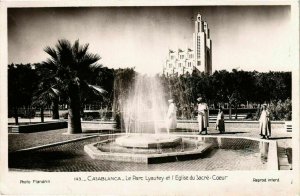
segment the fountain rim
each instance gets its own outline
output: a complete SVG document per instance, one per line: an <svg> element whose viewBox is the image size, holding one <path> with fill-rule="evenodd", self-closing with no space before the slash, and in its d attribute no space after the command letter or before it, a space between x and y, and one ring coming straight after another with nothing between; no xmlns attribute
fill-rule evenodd
<svg viewBox="0 0 300 196"><path fill-rule="evenodd" d="M105 152L99 151L95 144L99 144L101 142L95 142L84 146L84 150L91 158L100 160L113 161L129 162L144 163L149 163L150 159L153 159L178 156L193 155L197 154L200 155L205 152L206 148L211 148L214 146L208 146L203 149L198 149L190 151L180 152L173 152L162 154L135 154L131 153ZM267 162L269 170L278 170L278 163L276 160L278 159L277 150L277 141L268 140L256 138L249 137L235 136L224 136L206 135L174 134L170 134L175 136L187 138L197 138L198 141L206 140L206 138L215 138L221 141L222 138L237 139L245 139L259 142L259 144L263 144L267 143L269 146L268 155L268 162ZM118 133L116 134L111 134L99 135L99 137L109 136L114 135L114 136L119 135L117 136L127 135L124 133ZM102 142L112 141L109 139L101 141Z"/></svg>

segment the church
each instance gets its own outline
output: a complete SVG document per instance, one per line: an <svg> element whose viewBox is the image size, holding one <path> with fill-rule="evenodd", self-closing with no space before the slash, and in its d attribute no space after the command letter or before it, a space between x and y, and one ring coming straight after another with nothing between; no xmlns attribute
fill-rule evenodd
<svg viewBox="0 0 300 196"><path fill-rule="evenodd" d="M201 15L199 12L195 22L195 26L193 36L193 46L185 49L186 50L178 49L177 51L173 50L169 50L168 56L165 63L163 67L163 74L166 76L179 76L187 73L191 74L194 70L208 74L212 74L212 42L210 38L210 34L207 22L203 20Z"/></svg>

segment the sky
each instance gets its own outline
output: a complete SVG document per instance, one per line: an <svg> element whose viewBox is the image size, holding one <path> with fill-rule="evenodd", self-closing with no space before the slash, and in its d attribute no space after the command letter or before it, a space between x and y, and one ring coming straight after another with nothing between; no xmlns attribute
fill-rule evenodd
<svg viewBox="0 0 300 196"><path fill-rule="evenodd" d="M8 63L37 63L45 60L48 56L43 50L46 46L54 47L58 40L64 38L73 42L78 39L81 44L89 43L89 51L101 55L100 63L109 68L115 68L134 67L139 72L154 74L162 73L162 69L170 48L174 50L181 48L192 47L194 20L198 11L207 22L210 30L212 43L212 71L225 69L229 71L235 68L250 71L292 71L290 53L291 41L289 34L291 27L290 6L209 6L195 7L180 6L178 7L123 7L39 8L8 8Z"/></svg>

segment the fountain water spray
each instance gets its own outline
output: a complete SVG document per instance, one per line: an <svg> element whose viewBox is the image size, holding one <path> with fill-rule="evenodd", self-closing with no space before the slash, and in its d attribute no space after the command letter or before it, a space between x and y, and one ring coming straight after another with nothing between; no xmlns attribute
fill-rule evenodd
<svg viewBox="0 0 300 196"><path fill-rule="evenodd" d="M152 133L157 134L161 133L162 128L165 128L165 124L167 109L167 103L165 98L165 94L162 86L156 77L151 77L143 75L137 74L134 86L133 91L128 97L123 106L121 106L123 111L123 116L125 127L125 131L128 135L128 133L141 133L139 134L148 133Z"/></svg>
<svg viewBox="0 0 300 196"><path fill-rule="evenodd" d="M166 124L168 107L167 102L168 97L166 95L158 77L151 77L143 75L136 75L133 87L129 86L124 90L129 90L129 95L119 100L121 113L126 134L116 138L115 141L109 141L109 144L103 144L100 142L85 146L85 151L89 153L92 157L96 157L100 159L107 160L134 162L141 162L148 163L154 160L179 160L179 156L183 156L187 157L193 155L198 155L210 148L211 144L203 144L201 148L195 150L194 141L183 137L172 134L168 134L167 123ZM119 91L124 89L115 89Z"/></svg>

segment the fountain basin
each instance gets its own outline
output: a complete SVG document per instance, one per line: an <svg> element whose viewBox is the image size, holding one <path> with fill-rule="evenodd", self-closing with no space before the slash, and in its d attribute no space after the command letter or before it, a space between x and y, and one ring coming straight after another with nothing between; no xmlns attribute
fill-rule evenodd
<svg viewBox="0 0 300 196"><path fill-rule="evenodd" d="M115 134L112 138L106 139L102 138L108 136L100 136L100 141L89 144L84 147L85 152L92 158L95 159L103 160L102 164L116 164L109 161L124 162L132 162L134 168L143 168L147 170L148 166L144 166L136 163L143 163L148 164L155 163L185 161L188 165L195 162L211 165L210 159L216 160L224 162L224 165L213 164L212 168L209 167L205 169L220 168L227 170L239 170L243 169L254 170L259 170L263 169L272 170L278 170L279 168L278 164L277 147L276 141L245 137L225 136L214 136L210 135L206 136L190 135L173 135L171 136L181 137L184 145L168 148L154 149L121 147L114 142L116 138L124 136L123 134ZM168 163L172 167L178 163ZM155 164L150 166L150 168L156 168ZM118 149L114 147L118 145ZM177 166L181 166L180 162ZM199 166L195 166L196 169ZM164 169L169 170L169 168Z"/></svg>
<svg viewBox="0 0 300 196"><path fill-rule="evenodd" d="M181 137L167 136L161 136L157 138L158 136L145 135L141 136L137 135L133 135L128 137L124 136L116 139L115 142L108 140L101 141L96 143L89 144L84 147L85 152L92 158L95 159L111 161L131 162L142 163L150 163L165 162L198 158L202 156L207 151L211 150L212 144L208 143L204 143L200 141L196 140L182 139ZM151 146L147 149L146 146Z"/></svg>

